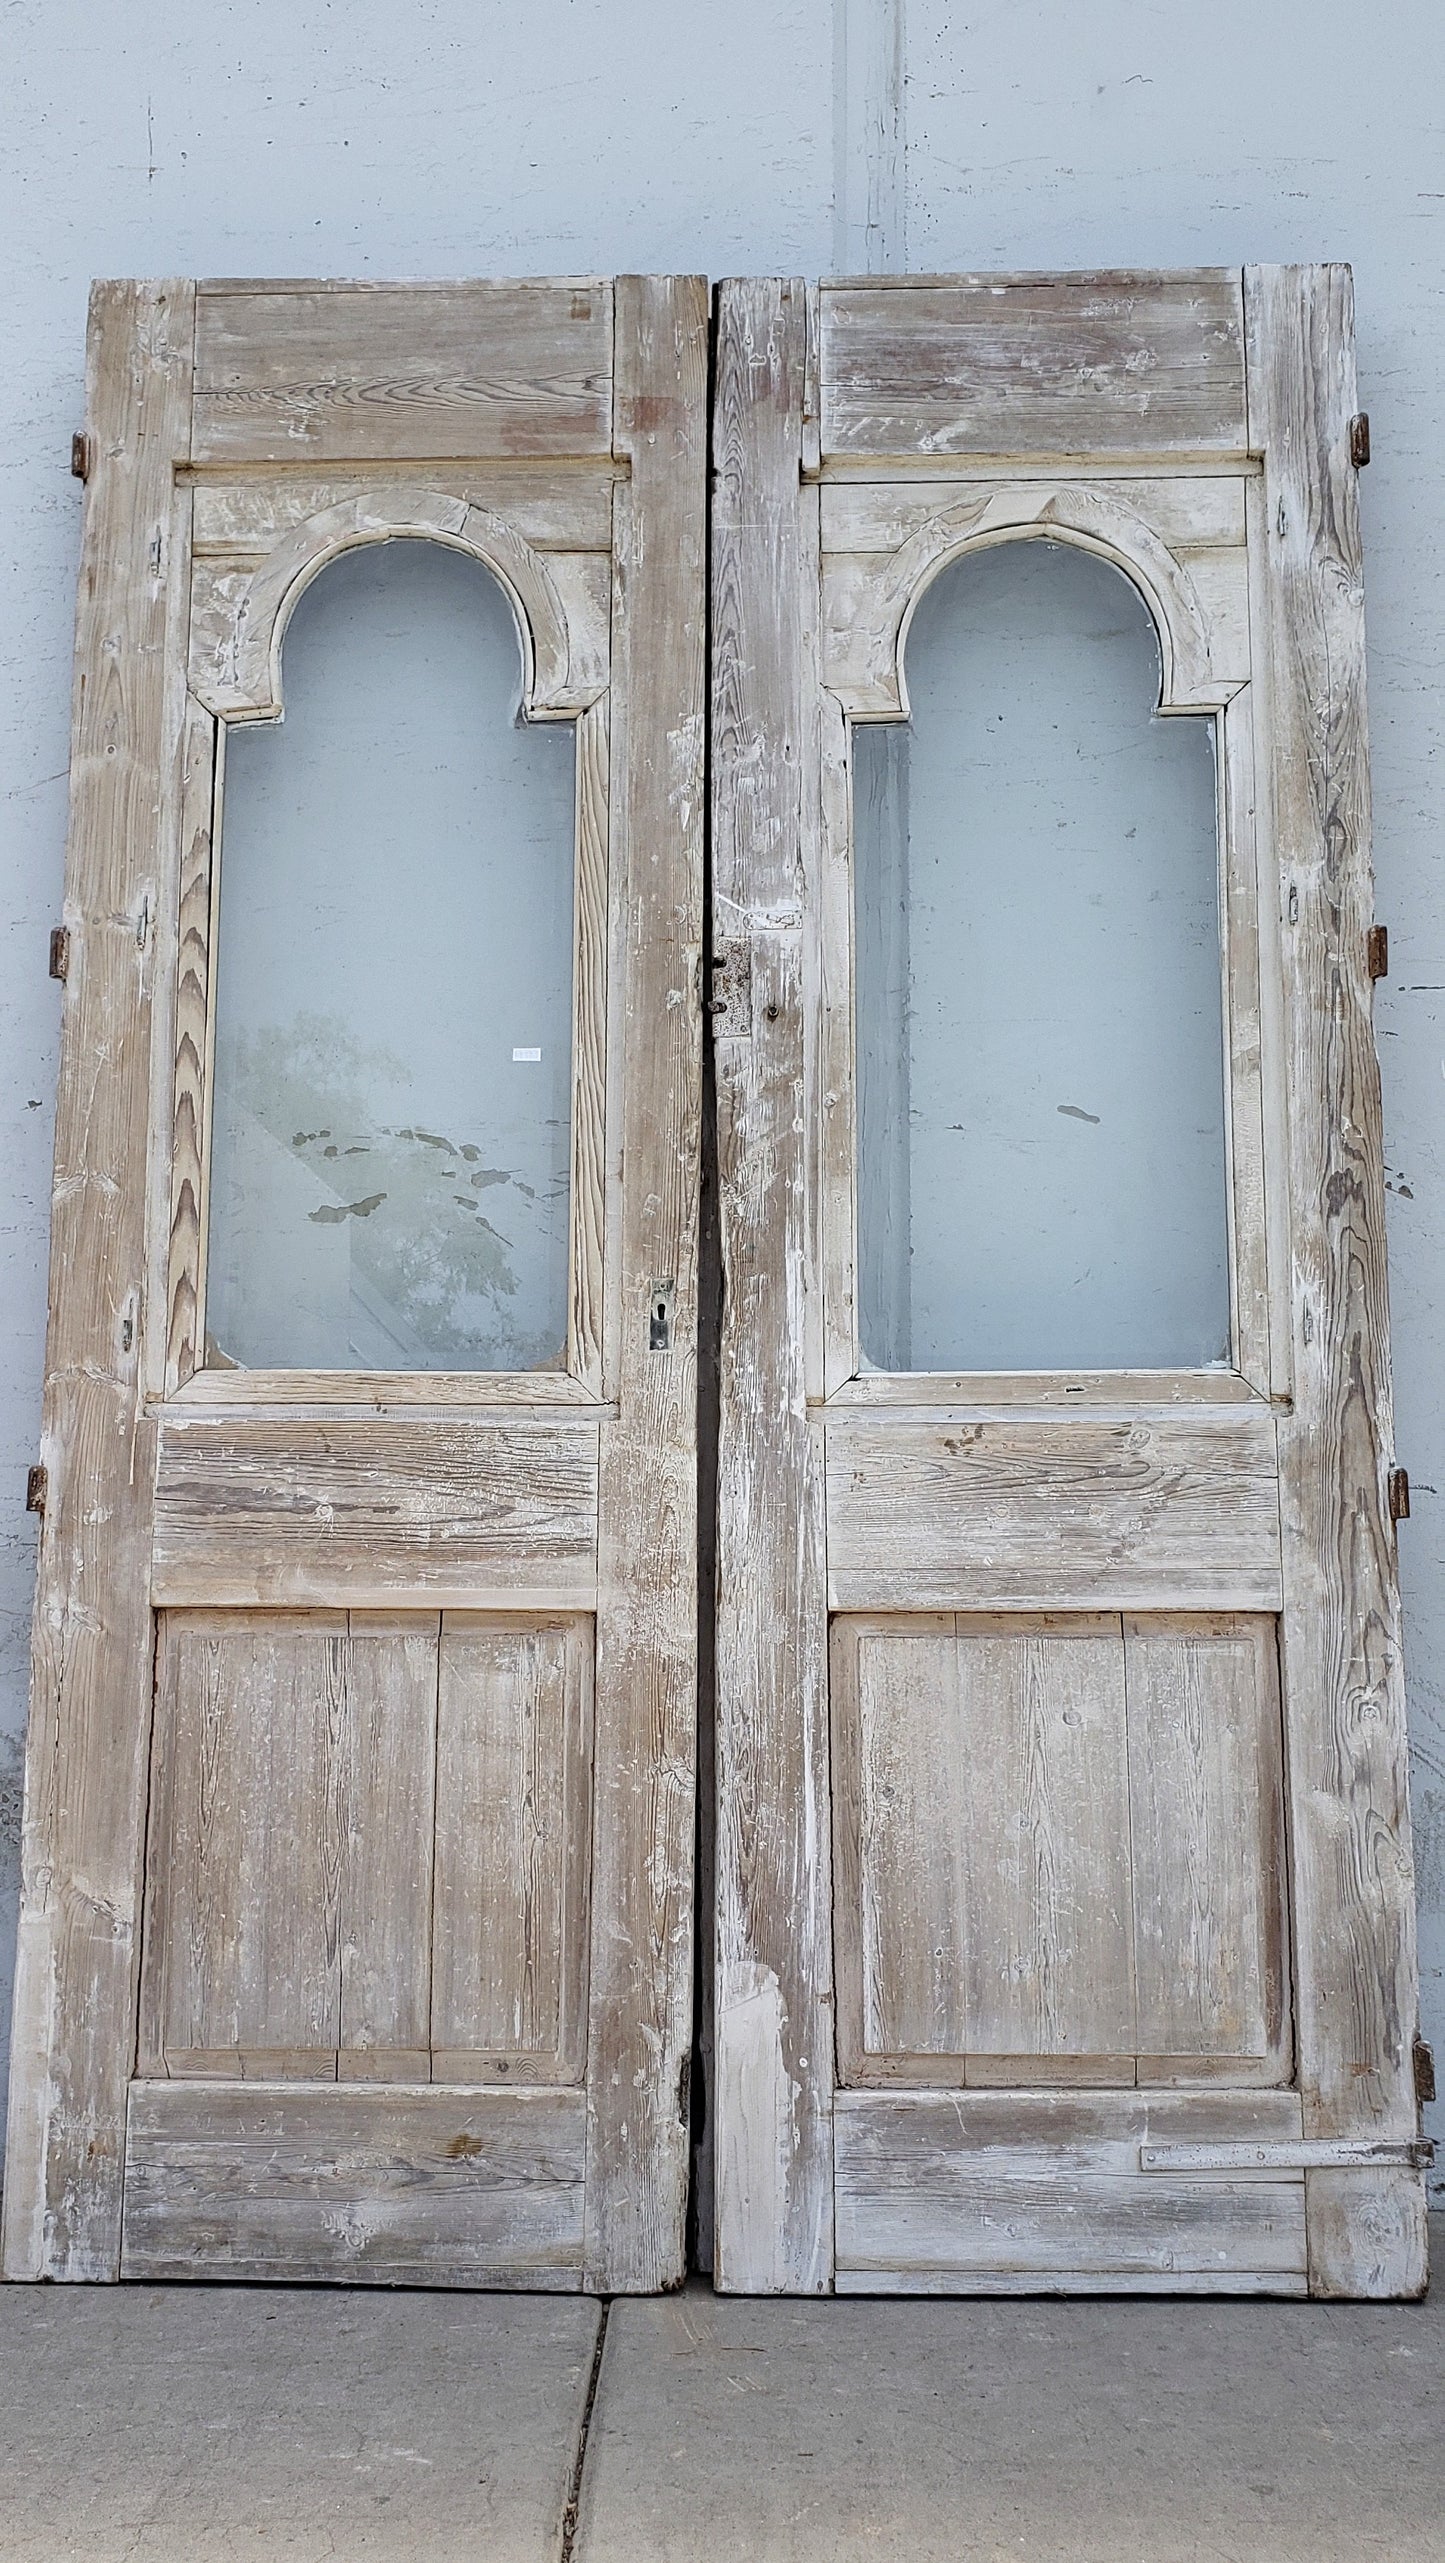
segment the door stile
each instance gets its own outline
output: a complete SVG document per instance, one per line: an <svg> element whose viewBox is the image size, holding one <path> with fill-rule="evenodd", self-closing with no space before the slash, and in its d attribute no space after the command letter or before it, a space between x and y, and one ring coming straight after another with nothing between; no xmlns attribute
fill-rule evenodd
<svg viewBox="0 0 1445 2563"><path fill-rule="evenodd" d="M687 2077L692 2041L693 1887L696 1732L696 1337L701 1088L700 989L704 715L707 297L701 278L619 278L616 288L616 452L630 458L632 477L616 614L620 690L633 749L616 755L612 859L625 878L627 1000L622 1075L617 1414L601 1423L594 1829L584 2285L605 2293L677 2286L683 2277L689 2145Z"/></svg>
<svg viewBox="0 0 1445 2563"><path fill-rule="evenodd" d="M802 283L745 279L719 289L714 424L713 630L714 1015L722 1272L717 1562L716 2283L723 2292L826 2293L833 2281L833 2034L823 1482L820 1427L809 1414L806 1366L809 1218L805 1124L805 839L814 822L806 753L804 555L799 486L805 411L806 317Z"/></svg>
<svg viewBox="0 0 1445 2563"><path fill-rule="evenodd" d="M154 1429L141 1400L152 1015L163 849L179 743L177 620L187 585L174 470L189 457L195 293L186 281L100 283L91 294L86 419L94 459L85 494L65 919L71 938L56 1128L51 1284L41 1445L46 1484L39 1564L5 2192L4 2269L8 2277L112 2278L118 2273L127 2085L133 2064L152 1647L149 1578Z"/></svg>
<svg viewBox="0 0 1445 2563"><path fill-rule="evenodd" d="M1341 265L1245 271L1251 443L1264 450L1267 535L1273 555L1264 652L1271 690L1273 806L1286 1012L1294 1400L1279 1422L1284 1610L1282 1647L1292 1843L1298 2055L1305 2138L1408 2143L1418 2132L1412 2070L1416 1960L1398 1580L1387 1476L1393 1464L1379 1070L1372 1030L1366 936L1373 917L1359 502L1348 429L1356 404L1351 271ZM1317 2295L1416 2295L1425 2285L1424 2195L1420 2171L1402 2166L1306 2171L1310 2291Z"/></svg>

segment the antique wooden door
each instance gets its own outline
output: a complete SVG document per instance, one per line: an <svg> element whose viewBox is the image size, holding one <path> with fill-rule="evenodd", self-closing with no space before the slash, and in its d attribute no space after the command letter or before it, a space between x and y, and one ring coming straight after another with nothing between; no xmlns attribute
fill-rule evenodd
<svg viewBox="0 0 1445 2563"><path fill-rule="evenodd" d="M255 283L100 285L92 302L69 865L56 968L65 981L22 1923L5 2197L5 2270L14 2277L241 2276L640 2290L676 2283L683 2267L691 1997L695 1657L694 1454L707 304L695 278L398 287Z"/></svg>
<svg viewBox="0 0 1445 2563"><path fill-rule="evenodd" d="M727 286L718 319L713 556L714 981L723 1277L718 1566L717 2279L728 2290L1166 2290L1409 2296L1425 2284L1412 1891L1397 1590L1378 1079L1370 1024L1371 908L1351 292L1347 269Z"/></svg>

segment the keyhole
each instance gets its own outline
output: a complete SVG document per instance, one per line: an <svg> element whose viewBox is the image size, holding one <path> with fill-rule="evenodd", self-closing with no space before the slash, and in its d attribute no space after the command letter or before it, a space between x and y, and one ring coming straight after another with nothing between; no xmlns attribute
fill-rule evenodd
<svg viewBox="0 0 1445 2563"><path fill-rule="evenodd" d="M676 1284L669 1280L654 1283L651 1297L649 1327L649 1349L653 1351L670 1349L671 1327Z"/></svg>

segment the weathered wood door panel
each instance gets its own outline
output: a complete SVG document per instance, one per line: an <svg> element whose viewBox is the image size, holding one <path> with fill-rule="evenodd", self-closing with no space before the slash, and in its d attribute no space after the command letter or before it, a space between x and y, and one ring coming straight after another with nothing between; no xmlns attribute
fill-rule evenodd
<svg viewBox="0 0 1445 2563"><path fill-rule="evenodd" d="M1368 811L1349 273L1327 268L1173 275L733 284L720 295L713 524L716 1035L724 1304L718 1533L717 2280L732 2290L1130 2288L1408 2296L1424 2284L1423 2193L1412 2065L1416 1987L1394 1532L1378 1082L1370 1025ZM1136 751L1114 697L1144 669Z"/></svg>
<svg viewBox="0 0 1445 2563"><path fill-rule="evenodd" d="M78 637L65 1014L43 1452L46 1474L5 2213L5 2269L15 2276L228 2275L644 2289L681 2277L687 2166L695 1684L694 1544L706 301L695 278L403 287L226 283L99 286L92 305L85 552ZM416 562L424 545L478 583L525 722L553 723L573 761L520 846L508 907L417 913L426 852L405 786L370 846L366 809L313 916L298 1039L327 1109L281 1111L300 1074L235 1012L248 949L253 989L292 963L287 936L255 939L289 886L266 875L256 759L300 674L285 636L347 576ZM505 1036L539 1179L459 1122L373 1122L337 1081L403 1069L334 1033L327 1007L346 970L316 919L345 911L352 855L358 881L432 957L406 1019L447 1018L457 1056ZM553 876L552 1047L505 1015L504 933L522 955ZM325 799L296 764L297 864L325 831ZM494 763L510 792L536 734L509 728ZM280 1285L263 1231L278 1204L289 1222ZM504 840L483 794L462 848ZM439 1318L435 1238L463 1277ZM375 948L393 1017L405 962ZM456 677L445 647L425 680L439 702ZM449 716L464 744L481 704L464 693Z"/></svg>

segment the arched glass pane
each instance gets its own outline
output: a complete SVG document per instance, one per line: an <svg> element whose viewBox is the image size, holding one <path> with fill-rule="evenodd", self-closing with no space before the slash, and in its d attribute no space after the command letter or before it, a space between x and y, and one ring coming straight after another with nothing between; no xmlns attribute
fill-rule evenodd
<svg viewBox="0 0 1445 2563"><path fill-rule="evenodd" d="M575 749L572 726L519 723L520 646L509 600L481 564L440 545L411 539L354 550L330 565L297 603L284 643L284 722L229 734L224 793L207 1278L207 1359L215 1364L346 1369L524 1370L557 1361L566 1336L570 1133Z"/></svg>
<svg viewBox="0 0 1445 2563"><path fill-rule="evenodd" d="M910 724L853 727L859 1109L859 1302L864 1359L889 1371L1199 1366L1228 1356L1229 1320L1214 722L1156 715L1161 672L1153 618L1125 576L1077 547L1027 540L964 556L921 599L907 643Z"/></svg>

